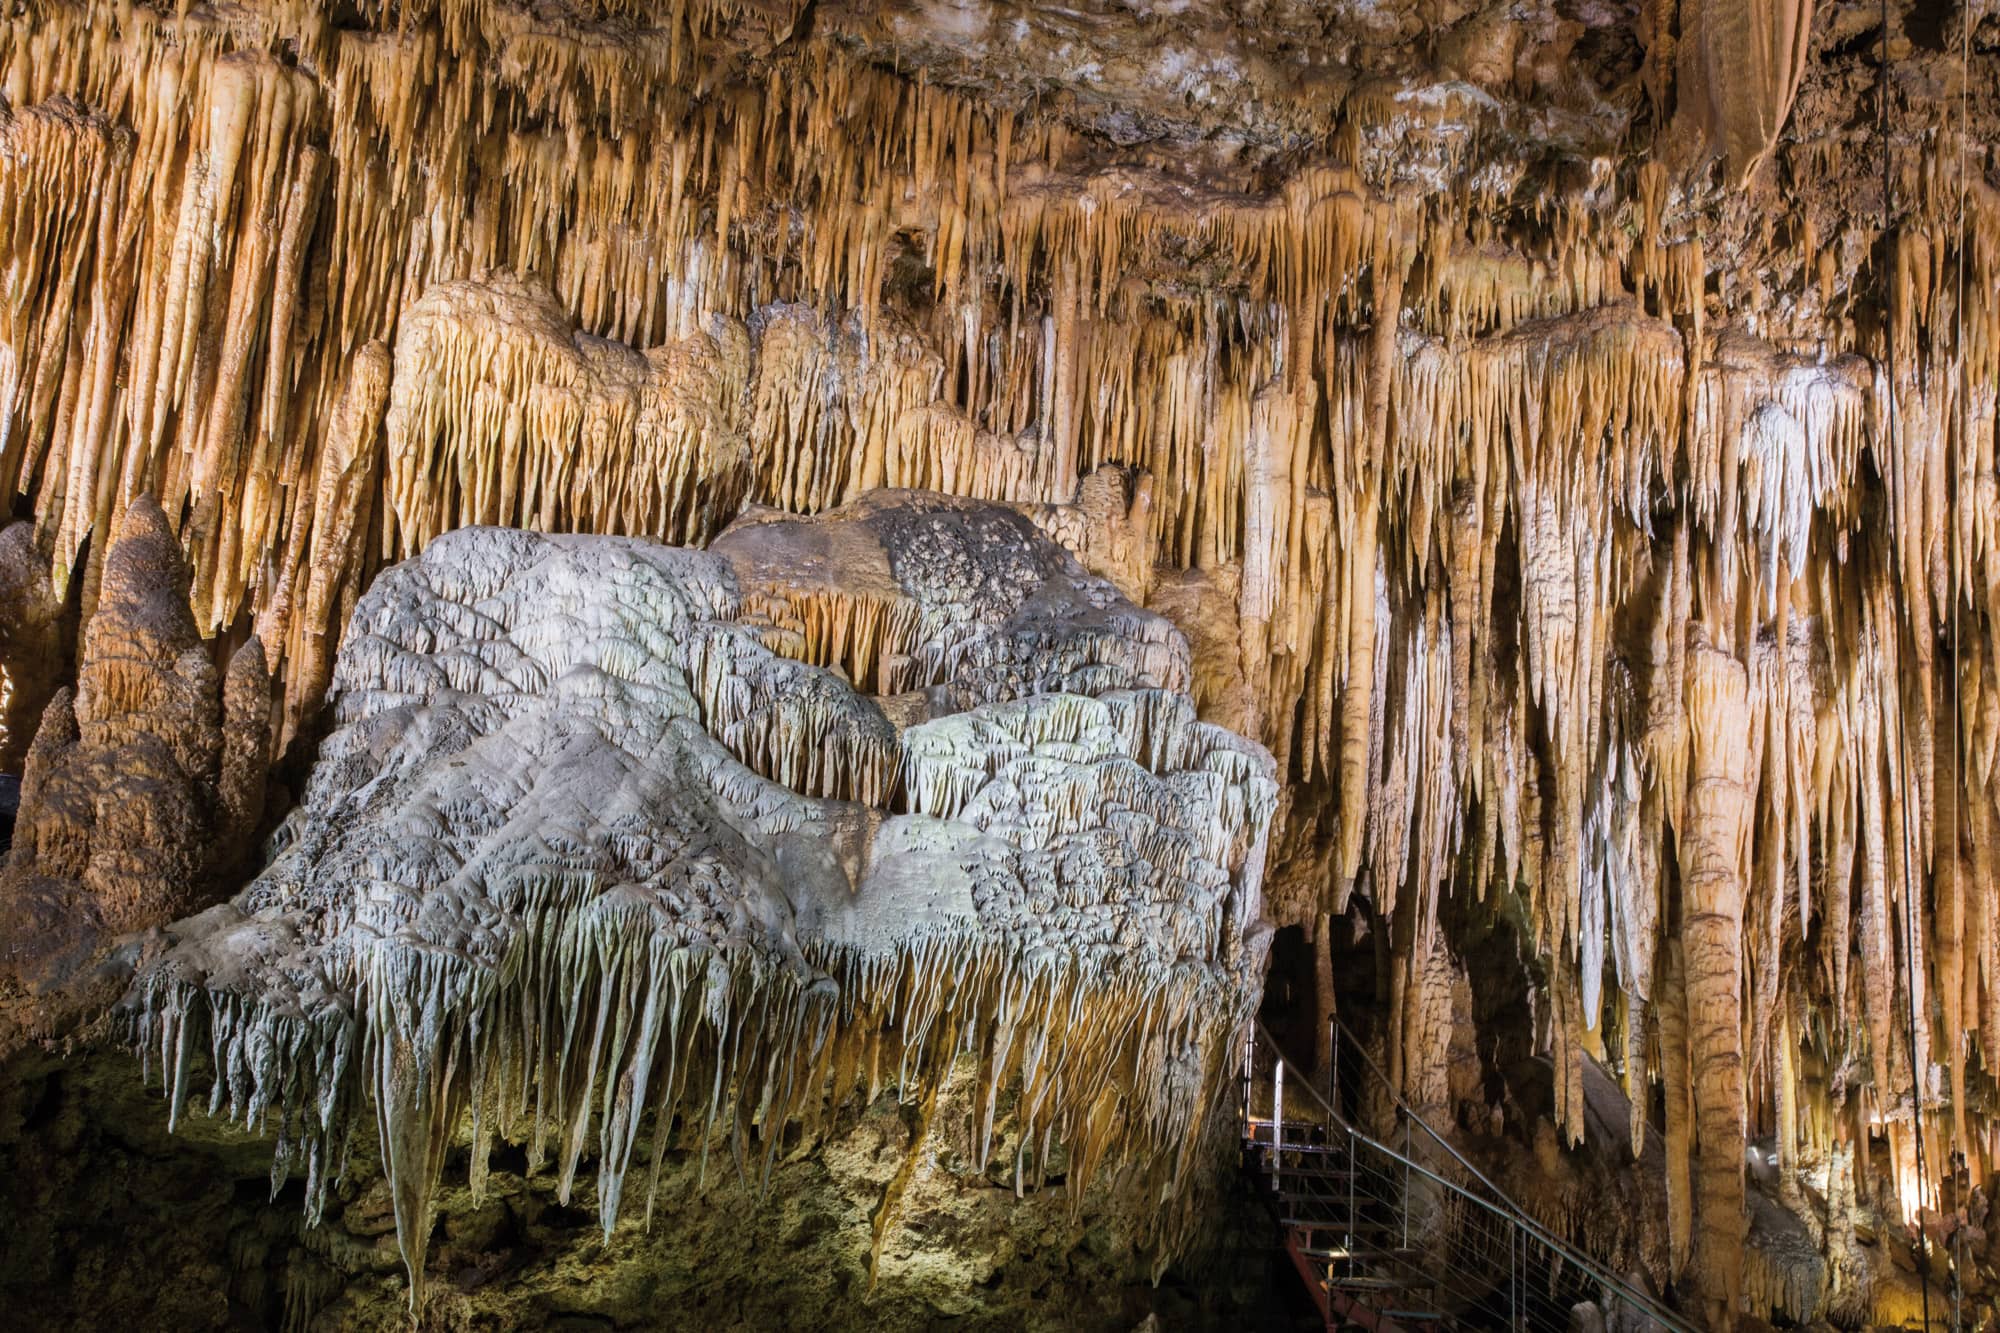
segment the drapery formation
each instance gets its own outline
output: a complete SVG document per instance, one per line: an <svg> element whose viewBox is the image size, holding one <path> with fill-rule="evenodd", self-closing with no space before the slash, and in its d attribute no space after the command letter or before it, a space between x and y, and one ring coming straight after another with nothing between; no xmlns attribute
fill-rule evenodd
<svg viewBox="0 0 2000 1333"><path fill-rule="evenodd" d="M1733 180L1744 180L1772 150L1796 98L1805 69L1815 7L1814 0L1657 0L1646 8L1644 27L1652 60L1663 64L1668 54L1674 58L1677 112L1698 131L1707 146L1723 155Z"/></svg>

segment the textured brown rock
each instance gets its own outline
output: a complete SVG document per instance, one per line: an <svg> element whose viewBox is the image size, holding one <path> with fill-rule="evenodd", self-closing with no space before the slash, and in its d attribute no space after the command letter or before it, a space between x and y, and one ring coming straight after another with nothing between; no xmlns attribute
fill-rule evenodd
<svg viewBox="0 0 2000 1333"><path fill-rule="evenodd" d="M0 772L18 770L33 738L41 713L58 685L63 657L61 603L53 594L46 562L35 546L33 523L17 522L0 529Z"/></svg>
<svg viewBox="0 0 2000 1333"><path fill-rule="evenodd" d="M48 706L27 758L14 847L0 875L0 944L9 973L33 990L59 986L103 939L164 924L203 905L236 867L259 817L269 744L269 683L255 638L238 651L222 684L194 625L187 601L188 575L177 540L157 503L143 497L126 509L105 562L101 595L83 636L77 688L59 691Z"/></svg>

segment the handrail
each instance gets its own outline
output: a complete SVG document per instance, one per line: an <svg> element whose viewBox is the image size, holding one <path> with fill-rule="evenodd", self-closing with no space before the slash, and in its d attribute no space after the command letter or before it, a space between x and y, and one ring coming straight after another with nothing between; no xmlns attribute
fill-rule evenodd
<svg viewBox="0 0 2000 1333"><path fill-rule="evenodd" d="M1525 1212L1510 1196L1488 1177L1410 1106L1400 1090L1358 1036L1335 1015L1329 1016L1338 1034L1346 1037L1391 1095L1400 1115L1408 1118L1460 1166L1488 1189L1511 1209L1526 1216Z"/></svg>
<svg viewBox="0 0 2000 1333"><path fill-rule="evenodd" d="M1388 1085L1403 1118L1421 1128L1495 1195L1498 1201L1481 1196L1361 1130L1322 1096L1309 1080L1300 1080L1298 1085L1348 1138L1370 1147L1449 1192L1481 1208L1521 1230L1604 1289L1675 1333L1698 1333L1686 1320L1604 1269L1596 1261L1534 1220L1410 1108L1364 1048L1361 1054ZM1260 1019L1253 1021L1257 1036L1267 1045L1282 1067L1286 1057ZM1350 1032L1349 1039L1360 1045Z"/></svg>

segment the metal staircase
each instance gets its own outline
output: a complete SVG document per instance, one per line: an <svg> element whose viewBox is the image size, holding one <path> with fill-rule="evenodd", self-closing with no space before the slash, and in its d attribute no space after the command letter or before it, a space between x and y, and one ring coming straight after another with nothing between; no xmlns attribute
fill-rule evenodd
<svg viewBox="0 0 2000 1333"><path fill-rule="evenodd" d="M1356 1327L1376 1333L1444 1333L1448 1330L1569 1330L1572 1306L1588 1299L1606 1312L1637 1313L1659 1329L1690 1330L1690 1324L1536 1223L1397 1098L1397 1147L1360 1131L1288 1062L1260 1023L1244 1046L1241 1123L1245 1157L1280 1226L1285 1249L1329 1332ZM1335 1030L1336 1072L1343 1034Z"/></svg>

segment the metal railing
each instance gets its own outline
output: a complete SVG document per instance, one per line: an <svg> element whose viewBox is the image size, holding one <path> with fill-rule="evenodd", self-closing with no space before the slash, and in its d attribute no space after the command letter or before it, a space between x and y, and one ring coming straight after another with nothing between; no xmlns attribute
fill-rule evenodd
<svg viewBox="0 0 2000 1333"><path fill-rule="evenodd" d="M1335 1314L1385 1331L1410 1326L1567 1330L1575 1303L1595 1300L1609 1317L1619 1307L1641 1314L1667 1329L1692 1333L1691 1324L1536 1222L1404 1103L1372 1060L1368 1062L1397 1105L1397 1147L1358 1129L1290 1065L1260 1023L1246 1042L1242 1070L1242 1130L1282 1210L1288 1249L1332 1323ZM1449 1165L1437 1170L1420 1159L1420 1146L1440 1149Z"/></svg>

